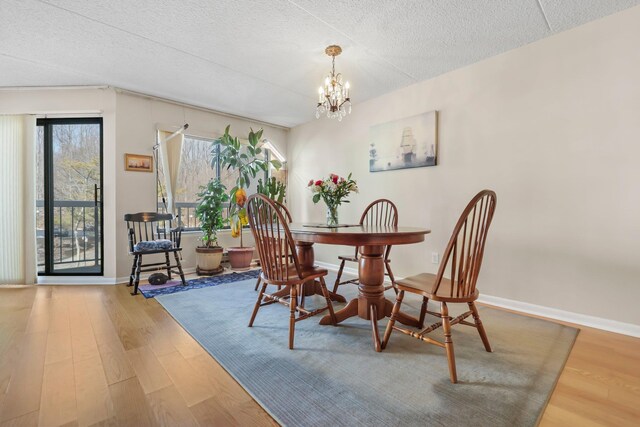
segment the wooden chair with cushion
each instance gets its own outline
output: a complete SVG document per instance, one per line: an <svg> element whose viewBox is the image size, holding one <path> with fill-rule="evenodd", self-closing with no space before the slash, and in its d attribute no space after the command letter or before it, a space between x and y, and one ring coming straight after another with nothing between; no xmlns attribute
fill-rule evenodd
<svg viewBox="0 0 640 427"><path fill-rule="evenodd" d="M396 330L415 338L445 348L447 355L451 382L456 384L457 378L453 342L451 336L451 325L460 324L475 327L478 331L487 353L492 351L489 341L475 304L479 294L476 284L482 262L487 235L496 207L496 194L489 190L483 190L472 199L463 212L455 227L451 238L445 250L442 262L437 274L424 273L403 279L396 282L399 291L385 333L382 344L383 349L387 346L392 332ZM396 316L400 309L404 297L405 291L424 297L419 320L421 331L414 331L395 326ZM468 305L469 310L454 318L449 315L447 303L464 303ZM439 327L443 327L444 343L426 336ZM442 320L427 327L423 327L426 312ZM429 299L441 303L441 313L430 311L427 306ZM473 319L473 323L466 320L470 315Z"/></svg>
<svg viewBox="0 0 640 427"><path fill-rule="evenodd" d="M289 211L285 205L275 200L271 199L279 210L282 212L284 217L288 224L292 223L292 217ZM256 291L257 291L261 282L261 278L259 275L254 289ZM282 288L279 285L278 289ZM294 262L291 260L290 258L290 262Z"/></svg>
<svg viewBox="0 0 640 427"><path fill-rule="evenodd" d="M380 225L393 227L397 227L398 221L398 213L395 204L389 200L385 199L378 199L369 204L361 216L359 224L365 226ZM358 278L340 282L346 262L359 262L359 252L357 246L353 255L341 255L338 257L341 261L336 280L332 291L337 294L337 290L340 285L352 283L357 284ZM389 256L390 254L391 246L387 246L384 253L385 275L389 276L392 285L385 287L386 290L393 288L397 294L397 290L395 286L395 280L391 269Z"/></svg>
<svg viewBox="0 0 640 427"><path fill-rule="evenodd" d="M134 258L128 286L134 285L133 295L137 295L141 272L156 271L161 269L166 270L168 277L173 273L179 274L183 285L187 285L184 276L179 257L182 227L173 228L172 223L174 218L172 214L162 214L154 212L142 212L123 216L127 225L129 248L129 252ZM143 257L154 254L165 254L165 261L143 264ZM175 264L171 266L170 254L174 253Z"/></svg>
<svg viewBox="0 0 640 427"><path fill-rule="evenodd" d="M278 207L272 200L261 194L255 194L248 198L247 209L250 225L255 241L262 267L261 278L262 284L248 327L252 326L258 311L260 307L278 302L289 307L290 314L289 327L289 348L293 350L295 323L302 320L328 310L333 324L336 325L336 319L324 278L328 273L326 269L315 268L306 271L302 271L295 249L295 243L291 235L288 225L289 221ZM319 280L327 305L311 311L306 309L298 304L298 296L301 292L303 283L311 280ZM289 296L281 297L265 293L268 285L283 286L289 287Z"/></svg>

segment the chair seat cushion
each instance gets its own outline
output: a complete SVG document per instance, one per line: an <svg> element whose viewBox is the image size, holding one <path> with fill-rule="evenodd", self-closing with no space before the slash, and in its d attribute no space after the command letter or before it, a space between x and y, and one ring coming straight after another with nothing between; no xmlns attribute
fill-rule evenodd
<svg viewBox="0 0 640 427"><path fill-rule="evenodd" d="M137 243L134 247L134 251L139 252L143 252L174 249L174 244L171 240L165 239L159 239L157 240L145 241L141 241Z"/></svg>
<svg viewBox="0 0 640 427"><path fill-rule="evenodd" d="M455 293L451 294L451 288L452 284L449 279L443 278L437 292L434 292L437 277L435 274L427 273L422 273L417 275L408 277L400 280L396 280L396 284L401 288L411 288L407 291L415 290L418 293L422 294L435 301L450 301L454 302L473 301L478 297L479 293L477 289L475 291L472 295L458 297Z"/></svg>

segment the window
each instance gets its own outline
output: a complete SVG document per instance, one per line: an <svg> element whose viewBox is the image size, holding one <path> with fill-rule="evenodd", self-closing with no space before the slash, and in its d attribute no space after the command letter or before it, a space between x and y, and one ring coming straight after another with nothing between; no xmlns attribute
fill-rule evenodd
<svg viewBox="0 0 640 427"><path fill-rule="evenodd" d="M194 231L199 230L199 223L195 215L195 208L197 204L197 195L200 191L200 187L206 185L211 178L220 178L229 191L235 186L235 174L222 170L217 170L211 167L212 155L212 150L219 154L219 147L215 140L185 135L182 150L181 162L175 192L176 210L186 231ZM158 212L166 212L166 192L164 184L165 180L165 175L163 170L162 161L158 161L157 180ZM248 195L255 194L257 187L257 179L262 177L255 177L247 191Z"/></svg>

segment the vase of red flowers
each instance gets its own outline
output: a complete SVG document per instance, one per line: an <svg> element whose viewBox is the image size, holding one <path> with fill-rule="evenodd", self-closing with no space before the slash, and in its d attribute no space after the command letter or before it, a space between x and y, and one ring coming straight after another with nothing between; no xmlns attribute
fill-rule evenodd
<svg viewBox="0 0 640 427"><path fill-rule="evenodd" d="M308 186L313 194L312 202L317 203L321 200L327 205L327 213L326 222L328 226L335 227L339 225L338 208L342 203L349 203L347 198L351 192L358 192L357 182L352 179L351 172L346 179L335 174L330 174L329 178L317 180L310 180Z"/></svg>

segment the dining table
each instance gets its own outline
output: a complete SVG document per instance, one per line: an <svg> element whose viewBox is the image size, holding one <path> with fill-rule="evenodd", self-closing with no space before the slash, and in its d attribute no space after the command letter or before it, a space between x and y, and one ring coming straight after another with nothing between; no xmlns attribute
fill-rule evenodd
<svg viewBox="0 0 640 427"><path fill-rule="evenodd" d="M373 345L376 351L381 351L381 343L378 328L378 321L391 315L393 302L385 297L384 281L385 277L384 253L387 246L415 244L423 241L430 230L422 228L379 225L342 225L335 227L328 227L321 224L311 224L291 223L289 228L296 245L296 250L302 270L310 270L314 268L314 244L343 245L357 247L359 252L358 271L358 296L347 303L345 307L335 312L337 323L356 316L371 322ZM420 323L418 319L401 311L397 315L397 321L408 326L418 327ZM319 283L311 282L303 285L305 295L322 294ZM330 297L333 301L346 302L345 297L330 292ZM330 316L326 315L319 321L323 326L332 324Z"/></svg>

